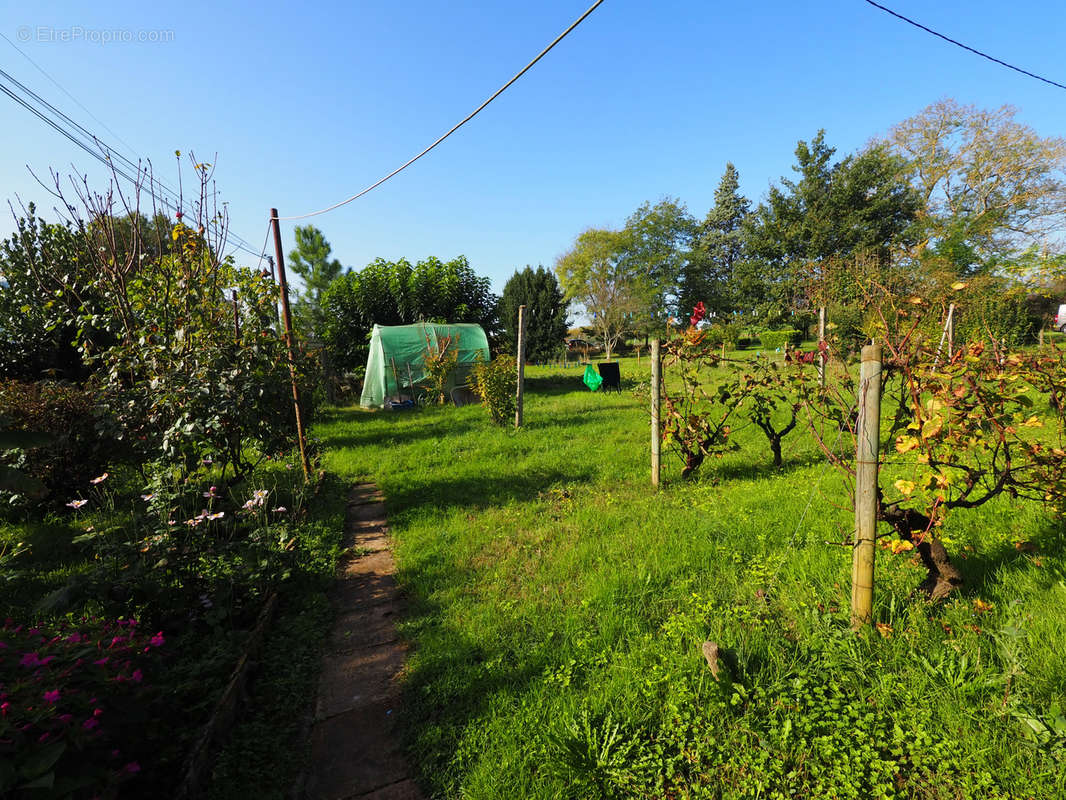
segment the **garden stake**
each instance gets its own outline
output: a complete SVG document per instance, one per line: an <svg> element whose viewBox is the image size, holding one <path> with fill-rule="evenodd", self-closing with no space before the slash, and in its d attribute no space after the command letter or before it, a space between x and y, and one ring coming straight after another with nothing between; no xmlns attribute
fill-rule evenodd
<svg viewBox="0 0 1066 800"><path fill-rule="evenodd" d="M525 364L525 305L520 305L518 311L517 359L517 377L515 423L515 429L520 428L523 423L524 368Z"/></svg>
<svg viewBox="0 0 1066 800"><path fill-rule="evenodd" d="M271 213L277 262L278 277L284 325L284 331L293 396L297 435L305 483L309 478L311 470L306 450L302 410L297 381L294 353L294 340L284 264L279 221L277 209L272 208Z"/></svg>
<svg viewBox="0 0 1066 800"><path fill-rule="evenodd" d="M660 357L660 340L656 338L651 340L651 351L650 355L651 367L651 482L654 487L659 488L660 484L660 463L661 457L660 446L661 442L660 431L661 362Z"/></svg>
<svg viewBox="0 0 1066 800"><path fill-rule="evenodd" d="M882 351L880 345L872 344L862 347L856 437L855 532L853 558L851 616L851 628L856 631L871 621L874 571L878 482L878 456L881 380L881 363Z"/></svg>
<svg viewBox="0 0 1066 800"><path fill-rule="evenodd" d="M819 342L818 346L819 350L818 369L819 385L824 388L825 384L826 355L825 338L825 327L826 321L825 306L819 308L818 338Z"/></svg>

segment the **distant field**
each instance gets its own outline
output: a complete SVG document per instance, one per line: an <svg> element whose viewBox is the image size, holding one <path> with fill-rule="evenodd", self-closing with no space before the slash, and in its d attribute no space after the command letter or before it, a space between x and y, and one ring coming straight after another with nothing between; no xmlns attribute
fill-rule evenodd
<svg viewBox="0 0 1066 800"><path fill-rule="evenodd" d="M1066 719L1058 719L1066 692L1066 537L1061 523L1034 506L1001 502L950 518L944 531L968 581L962 593L940 607L910 595L925 573L908 555L878 549L875 617L883 632L854 636L848 629L851 519L841 481L802 431L785 440L785 467L772 470L762 434L750 427L736 433L745 448L705 467L697 482L679 481L680 461L664 451L665 489L655 494L649 485L647 412L633 388L646 376L647 359L623 361L623 394L591 394L580 383L580 368L529 368L524 430L496 429L479 406L406 412L331 411L318 427L328 467L348 479L372 479L383 488L409 611L400 629L412 646L406 681L406 730L412 758L433 796L452 798L884 798L1058 798L1066 795ZM699 648L709 639L726 651L723 680L714 681Z"/></svg>

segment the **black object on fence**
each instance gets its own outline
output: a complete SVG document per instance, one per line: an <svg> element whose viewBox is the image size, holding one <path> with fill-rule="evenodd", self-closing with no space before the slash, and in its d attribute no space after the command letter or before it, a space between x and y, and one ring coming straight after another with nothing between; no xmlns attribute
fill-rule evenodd
<svg viewBox="0 0 1066 800"><path fill-rule="evenodd" d="M605 362L597 364L600 376L603 380L601 387L605 392L612 389L620 393L621 392L619 364L616 362Z"/></svg>

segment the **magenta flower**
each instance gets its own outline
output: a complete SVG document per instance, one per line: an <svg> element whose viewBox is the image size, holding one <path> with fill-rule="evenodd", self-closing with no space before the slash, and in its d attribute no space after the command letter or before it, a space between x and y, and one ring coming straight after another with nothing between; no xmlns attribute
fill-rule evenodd
<svg viewBox="0 0 1066 800"><path fill-rule="evenodd" d="M141 768L137 762L129 762L124 766L123 771L129 773L133 774L139 772Z"/></svg>
<svg viewBox="0 0 1066 800"><path fill-rule="evenodd" d="M0 704L0 714L6 716L9 709L12 703L6 701Z"/></svg>
<svg viewBox="0 0 1066 800"><path fill-rule="evenodd" d="M88 730L92 730L97 727L98 727L99 723L95 718L89 718L84 721L82 725L83 729Z"/></svg>
<svg viewBox="0 0 1066 800"><path fill-rule="evenodd" d="M20 661L20 666L27 667L34 667L41 666L43 663L37 653L25 653Z"/></svg>
<svg viewBox="0 0 1066 800"><path fill-rule="evenodd" d="M138 683L142 682L143 678L143 672L139 669L135 669L131 675L131 680Z"/></svg>
<svg viewBox="0 0 1066 800"><path fill-rule="evenodd" d="M60 694L59 690L45 691L43 697L46 702L54 704L60 699Z"/></svg>
<svg viewBox="0 0 1066 800"><path fill-rule="evenodd" d="M151 646L155 647L159 647L165 643L165 639L163 634L161 631L151 637L150 642Z"/></svg>
<svg viewBox="0 0 1066 800"><path fill-rule="evenodd" d="M100 659L95 661L94 660L94 665L101 666L105 665L109 661L109 657L104 657Z"/></svg>

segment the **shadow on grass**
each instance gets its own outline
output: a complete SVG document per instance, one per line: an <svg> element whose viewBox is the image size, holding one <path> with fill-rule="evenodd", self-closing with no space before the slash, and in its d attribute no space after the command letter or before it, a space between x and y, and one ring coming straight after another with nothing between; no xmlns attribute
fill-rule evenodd
<svg viewBox="0 0 1066 800"><path fill-rule="evenodd" d="M966 555L949 551L952 560L962 573L964 581L960 589L963 596L980 596L988 593L1002 578L1005 572L1035 568L1045 569L1048 586L1066 577L1066 570L1062 563L1066 558L1066 531L1061 524L1050 522L1020 547L1006 541L990 551ZM1046 564L1047 560L1057 561L1057 564Z"/></svg>
<svg viewBox="0 0 1066 800"><path fill-rule="evenodd" d="M480 427L480 420L470 416L460 417L454 414L439 414L437 410L423 411L414 410L394 412L384 411L374 413L356 412L341 413L327 421L344 426L335 432L318 428L316 433L324 449L352 448L370 446L407 444L427 439L443 439L468 432L476 427ZM431 415L432 419L423 416L416 420L411 415Z"/></svg>
<svg viewBox="0 0 1066 800"><path fill-rule="evenodd" d="M402 736L424 787L430 788L432 796L444 796L449 792L448 775L454 771L454 749L468 727L486 714L500 694L519 698L548 667L546 648L517 645L525 639L520 620L500 618L492 632L475 638L446 621L445 608L427 598L448 587L475 585L481 578L475 571L428 560L404 574L404 588L408 595L403 636L415 646L416 656L408 662L403 688Z"/></svg>
<svg viewBox="0 0 1066 800"><path fill-rule="evenodd" d="M482 509L506 505L512 502L528 502L536 499L538 495L554 486L590 483L595 477L593 472L586 469L569 471L540 469L527 472L491 475L475 474L462 477L437 478L423 482L416 482L387 491L386 504L391 521L429 506L441 511L455 508Z"/></svg>

